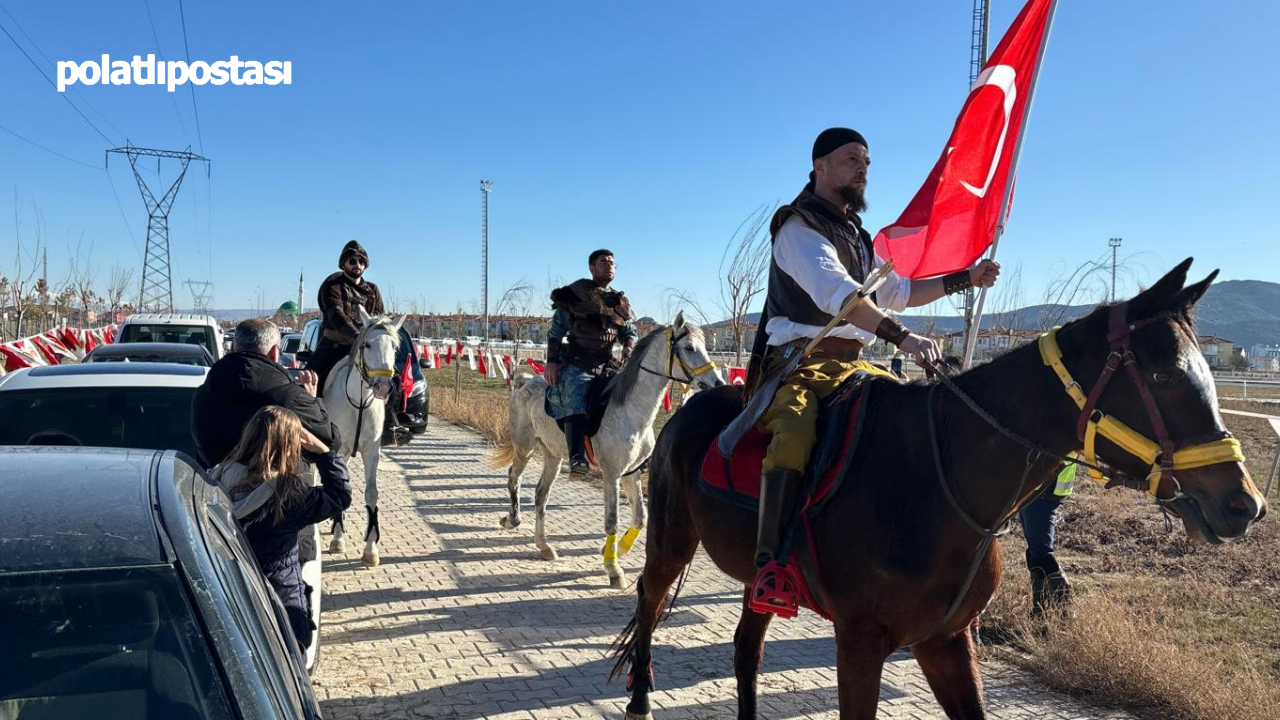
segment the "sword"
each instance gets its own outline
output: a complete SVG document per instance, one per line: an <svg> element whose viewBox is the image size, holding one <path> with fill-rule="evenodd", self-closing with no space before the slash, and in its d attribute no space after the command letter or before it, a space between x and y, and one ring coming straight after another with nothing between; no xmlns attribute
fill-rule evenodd
<svg viewBox="0 0 1280 720"><path fill-rule="evenodd" d="M823 339L852 313L886 281L894 265L891 259L871 272L860 289L846 300L845 304L826 326L820 330L801 352L795 352L793 347L784 351L790 355L790 360L773 373L762 379L744 410L731 422L719 436L718 447L722 457L729 458L741 437L751 428L768 407L782 381L793 373L804 358L812 354Z"/></svg>

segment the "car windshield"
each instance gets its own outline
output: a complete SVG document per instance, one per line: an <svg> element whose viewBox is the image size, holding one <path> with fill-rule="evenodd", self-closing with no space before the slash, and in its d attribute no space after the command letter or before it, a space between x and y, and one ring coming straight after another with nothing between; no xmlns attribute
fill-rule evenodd
<svg viewBox="0 0 1280 720"><path fill-rule="evenodd" d="M38 432L53 431L69 435L86 446L166 450L175 449L196 457L196 451L190 431L191 404L196 388L136 387L67 387L0 392L0 445L21 445Z"/></svg>
<svg viewBox="0 0 1280 720"><path fill-rule="evenodd" d="M230 707L206 639L173 567L158 566L0 576L0 630L5 638L0 650L6 672L0 673L0 718L92 717L98 720L145 718L210 718L231 716Z"/></svg>
<svg viewBox="0 0 1280 720"><path fill-rule="evenodd" d="M156 342L203 345L211 354L219 352L209 327L203 326L156 324L127 324L121 329L119 343L141 342Z"/></svg>
<svg viewBox="0 0 1280 720"><path fill-rule="evenodd" d="M299 350L301 343L302 335L295 335L284 338L282 352L290 354L296 354Z"/></svg>

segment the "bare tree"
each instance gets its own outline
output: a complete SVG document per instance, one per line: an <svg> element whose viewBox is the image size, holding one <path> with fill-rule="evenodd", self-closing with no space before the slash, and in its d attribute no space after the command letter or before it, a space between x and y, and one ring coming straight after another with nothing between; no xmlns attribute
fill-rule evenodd
<svg viewBox="0 0 1280 720"><path fill-rule="evenodd" d="M673 318L682 311L707 331L713 351L716 338L715 334L710 326L712 322L711 317L706 311L695 293L672 287L666 287L661 293L663 313L666 318Z"/></svg>
<svg viewBox="0 0 1280 720"><path fill-rule="evenodd" d="M739 225L726 244L719 266L720 286L720 306L728 316L736 365L741 366L747 314L756 297L765 290L771 255L769 224L777 204L773 206L762 205Z"/></svg>
<svg viewBox="0 0 1280 720"><path fill-rule="evenodd" d="M1044 308L1038 321L1040 329L1045 330L1064 322L1071 307L1106 302L1111 296L1111 279L1113 270L1109 254L1085 261L1071 268L1061 265L1055 266L1056 274L1046 286L1043 298ZM1137 276L1142 267L1133 255L1118 261L1114 269L1117 276L1123 276L1127 283Z"/></svg>
<svg viewBox="0 0 1280 720"><path fill-rule="evenodd" d="M125 305L124 297L133 283L133 269L113 266L110 272L106 293L106 302L111 322L115 322L115 315L122 310Z"/></svg>
<svg viewBox="0 0 1280 720"><path fill-rule="evenodd" d="M13 273L9 280L6 301L11 305L16 316L15 338L23 337L25 320L30 312L36 305L36 273L40 265L36 260L41 254L42 237L37 226L34 249L29 253L24 252L24 245L21 210L15 188L14 201L15 257Z"/></svg>

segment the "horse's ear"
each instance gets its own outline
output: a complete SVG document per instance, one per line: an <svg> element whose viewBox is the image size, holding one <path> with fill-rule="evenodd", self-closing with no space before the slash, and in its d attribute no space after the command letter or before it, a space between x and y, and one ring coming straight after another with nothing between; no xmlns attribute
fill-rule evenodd
<svg viewBox="0 0 1280 720"><path fill-rule="evenodd" d="M1147 317L1171 308L1179 293L1183 288L1186 280L1187 272L1194 258L1187 258L1176 266L1152 286L1133 298L1128 315L1130 319L1137 319Z"/></svg>
<svg viewBox="0 0 1280 720"><path fill-rule="evenodd" d="M1175 305L1185 312L1189 313L1192 307L1200 300L1219 273L1219 269L1215 269L1203 280L1183 288L1178 294L1175 300Z"/></svg>
<svg viewBox="0 0 1280 720"><path fill-rule="evenodd" d="M362 327L367 327L370 323L371 317L363 305L357 307Z"/></svg>
<svg viewBox="0 0 1280 720"><path fill-rule="evenodd" d="M678 313L673 322L673 328L678 329L684 326L685 320L682 309Z"/></svg>

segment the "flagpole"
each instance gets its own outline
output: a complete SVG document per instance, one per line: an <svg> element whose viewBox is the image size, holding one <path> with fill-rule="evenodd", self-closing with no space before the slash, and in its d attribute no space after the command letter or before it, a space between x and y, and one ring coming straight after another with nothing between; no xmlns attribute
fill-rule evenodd
<svg viewBox="0 0 1280 720"><path fill-rule="evenodd" d="M1026 130L1033 107L1034 95L1043 62L1043 56L1047 47L1056 11L1058 0L1052 0L1044 34L1038 53L1034 77L1028 92L1027 104L1015 147L997 221L997 227L988 258L994 260L1000 239L1004 231L1011 190L1016 177L1017 166L1023 141L1026 135ZM981 319L987 287L979 291L973 314L973 330L966 339L963 359L963 367L970 367L981 325Z"/></svg>

